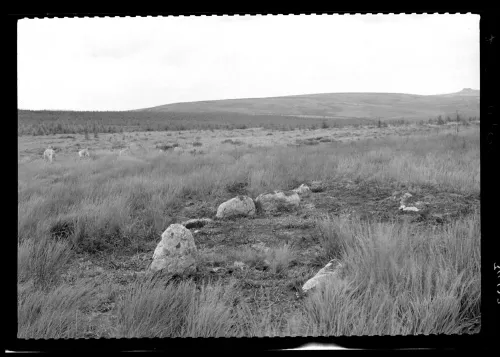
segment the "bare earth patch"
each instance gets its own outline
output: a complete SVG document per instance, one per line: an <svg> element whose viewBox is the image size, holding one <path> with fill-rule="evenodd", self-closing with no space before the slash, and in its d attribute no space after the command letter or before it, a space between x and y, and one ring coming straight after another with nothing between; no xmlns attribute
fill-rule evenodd
<svg viewBox="0 0 500 357"><path fill-rule="evenodd" d="M200 256L209 256L215 253L221 258L216 260L205 259L198 265L197 272L181 278L191 278L200 283L219 280L228 282L232 277L237 279L237 288L241 294L241 299L257 310L272 306L282 314L295 312L303 298L300 287L328 262L320 243L315 221L327 214L344 216L357 215L363 219L387 221L407 220L418 225L439 225L464 216L479 208L480 201L477 195L465 195L448 192L440 192L431 188L421 188L413 195L428 202L428 210L420 213L398 211L399 199L394 199L394 192L409 192L404 187L371 183L356 183L348 180L327 183L323 192L317 192L301 199L300 206L296 212L271 216L259 215L253 218L237 218L210 222L200 228L191 228ZM91 281L101 290L108 285L114 286L117 294L129 284L146 277L146 271L152 260L152 255L156 242L151 242L150 251L112 256L83 254L69 266L63 278L67 283L76 285ZM234 268L231 251L251 250L252 245L260 243L271 248L286 244L290 245L298 254L286 270L278 274L272 273L263 258L247 261L248 269ZM115 301L103 298L90 313L94 319L105 321L92 337L110 336L108 331L112 331L112 324L116 317ZM191 209L201 208L203 202L191 204Z"/></svg>

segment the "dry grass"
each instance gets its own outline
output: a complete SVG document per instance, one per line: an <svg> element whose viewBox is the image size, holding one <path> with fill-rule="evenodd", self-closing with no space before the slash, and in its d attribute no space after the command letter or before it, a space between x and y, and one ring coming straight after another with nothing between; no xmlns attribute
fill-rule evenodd
<svg viewBox="0 0 500 357"><path fill-rule="evenodd" d="M271 149L238 145L224 145L197 156L169 153L137 152L119 157L106 151L97 152L94 160L76 162L73 157L63 158L51 165L38 160L18 163L18 280L20 287L19 300L19 336L43 338L84 336L93 323L78 316L91 299L88 286L59 285L58 277L74 251L92 253L99 251L113 252L146 250L170 224L179 222L179 213L187 200L205 203L213 211L204 211L203 215L214 214L218 204L243 192L253 197L268 190L295 188L298 183L319 180L326 182L344 178L361 181L390 182L403 185L425 186L467 194L479 194L479 133L476 127L468 127L455 134L444 132L343 143L335 142L291 148L279 145ZM164 286L161 282L138 281L129 286L117 306L118 321L112 334L117 337L228 336L304 335L397 334L477 332L480 315L480 238L479 216L473 215L434 230L412 227L403 223L382 223L335 217L327 217L316 224L325 258L340 257L347 266L344 281L318 290L302 302L301 308L293 312L278 311L271 303L261 310L237 300L238 288L221 282L198 285L192 281ZM298 256L290 245L282 245L262 254L254 250L236 249L201 257L206 262L222 264L231 261L242 261L253 267L268 261L269 268L266 274L286 276L287 269Z"/></svg>
<svg viewBox="0 0 500 357"><path fill-rule="evenodd" d="M166 286L160 281L150 280L142 282L138 282L129 287L123 298L119 303L118 324L119 337L223 337L229 335L233 323L229 308L234 292L232 283L224 287L219 283L198 287L191 280L178 283L172 283Z"/></svg>
<svg viewBox="0 0 500 357"><path fill-rule="evenodd" d="M437 230L426 229L420 230L413 229L406 224L371 223L337 218L327 218L321 223L323 227L332 226L327 235L340 250L340 256L345 265L344 281L331 280L307 299L300 320L301 333L317 335L357 335L456 334L479 331L480 311L480 224L478 213L461 220Z"/></svg>
<svg viewBox="0 0 500 357"><path fill-rule="evenodd" d="M51 241L46 238L40 238L38 239L29 239L18 244L18 282L21 283L31 280L35 286L45 289L51 285L56 284L61 270L72 256L71 246L66 242L56 241Z"/></svg>
<svg viewBox="0 0 500 357"><path fill-rule="evenodd" d="M286 312L271 308L256 309L242 301L234 305L237 293L232 283L224 287L218 283L205 285L198 289L190 281L163 287L153 283L139 283L131 287L120 306L120 337L183 336L197 337L220 336L358 335L398 335L478 333L480 321L480 237L479 216L474 214L462 221L445 226L438 230L411 231L405 223L393 224L326 218L324 225L337 225L344 238L340 255L346 267L341 280L331 280L318 288L307 297L298 311ZM288 246L269 252L283 268L291 260ZM330 237L337 240L339 236Z"/></svg>
<svg viewBox="0 0 500 357"><path fill-rule="evenodd" d="M18 338L33 338L37 339L58 338L82 338L90 326L90 322L81 311L89 304L92 294L92 288L88 286L81 286L71 287L66 285L62 285L46 293L37 289L18 289Z"/></svg>
<svg viewBox="0 0 500 357"><path fill-rule="evenodd" d="M345 144L332 143L324 147L276 148L270 151L257 148L224 148L198 156L150 153L140 155L119 157L105 154L94 161L79 162L69 161L47 166L39 162L20 164L19 175L18 235L20 239L49 235L56 225L68 227L67 234L72 241L92 250L113 248L113 244L140 246L140 242L150 240L176 219L176 208L188 196L215 204L230 197L227 187L241 184L249 195L255 196L268 190L288 188L299 182L318 179L327 181L345 177L354 179L397 182L402 184L431 185L441 189L470 193L479 193L479 135L474 129L456 135L443 134L405 138L387 138L380 141Z"/></svg>
<svg viewBox="0 0 500 357"><path fill-rule="evenodd" d="M173 283L144 278L127 287L117 306L118 319L112 337L210 337L235 336L344 335L360 335L453 334L478 332L480 321L480 235L479 216L475 214L463 220L432 230L410 230L406 223L394 224L362 221L327 217L322 224L337 226L329 232L342 232L329 237L333 240L342 240L340 256L346 267L341 280L333 280L319 287L306 298L299 310L287 312L272 307L256 309L244 301L239 301L235 281L225 284L220 281L199 285L190 280ZM20 293L19 308L19 337L81 337L92 328L92 321L81 317L78 323L78 313L88 305L91 297L88 287L70 287L63 285L48 293L28 289ZM279 274L293 260L293 254L288 245L271 250L263 256L271 257L271 272Z"/></svg>
<svg viewBox="0 0 500 357"><path fill-rule="evenodd" d="M271 273L275 274L279 274L286 271L288 267L295 259L296 253L292 247L288 244L284 244L281 246L276 248L270 249L270 251L266 253L266 257L269 263L269 269Z"/></svg>

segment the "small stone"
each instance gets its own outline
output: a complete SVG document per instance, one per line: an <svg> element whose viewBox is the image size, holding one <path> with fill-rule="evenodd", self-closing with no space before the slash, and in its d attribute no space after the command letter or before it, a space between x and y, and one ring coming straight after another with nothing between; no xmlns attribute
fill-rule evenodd
<svg viewBox="0 0 500 357"><path fill-rule="evenodd" d="M298 193L300 195L304 196L308 196L311 192L310 188L307 185L303 184L297 188L291 191Z"/></svg>
<svg viewBox="0 0 500 357"><path fill-rule="evenodd" d="M246 264L242 262L238 261L235 261L233 265L233 266L237 268L244 269L246 266Z"/></svg>

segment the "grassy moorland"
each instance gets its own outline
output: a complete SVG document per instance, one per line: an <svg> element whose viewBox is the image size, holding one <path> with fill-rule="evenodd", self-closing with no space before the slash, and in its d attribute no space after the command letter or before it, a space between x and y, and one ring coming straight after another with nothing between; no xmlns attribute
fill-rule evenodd
<svg viewBox="0 0 500 357"><path fill-rule="evenodd" d="M158 112L196 112L201 113L218 112L302 116L312 118L319 116L335 118L374 118L379 117L395 119L404 117L410 119L426 119L440 115L454 115L458 111L464 116L477 116L479 112L479 90L464 89L459 92L442 95L420 95L396 93L332 93L297 95L280 97L233 99L167 104L151 108L141 109L141 111Z"/></svg>
<svg viewBox="0 0 500 357"><path fill-rule="evenodd" d="M477 333L480 325L479 128L473 125L419 132L414 125L405 136L391 134L373 139L320 141L269 147L248 144L201 145L206 151L200 154L148 151L121 156L102 149L89 161L77 161L70 155L61 155L52 165L37 156L18 164L18 337L25 338L226 336L353 335L385 334L389 335ZM302 200L299 209L268 216L216 221L192 233L198 249L198 268L196 274L176 276L145 273L162 232L171 224L198 217L214 217L219 204L241 193L254 197L272 189L290 189L315 180L322 181L325 189ZM299 288L332 258L339 258L346 266L342 279L303 295ZM399 212L397 194L409 192L429 205L422 213ZM262 241L269 249L262 253L250 245ZM235 268L233 262L244 262L246 269Z"/></svg>

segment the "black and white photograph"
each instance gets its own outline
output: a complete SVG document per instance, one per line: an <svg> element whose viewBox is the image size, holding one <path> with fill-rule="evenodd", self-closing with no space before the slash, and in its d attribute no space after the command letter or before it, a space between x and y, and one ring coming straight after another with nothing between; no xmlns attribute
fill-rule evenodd
<svg viewBox="0 0 500 357"><path fill-rule="evenodd" d="M481 332L480 66L480 15L471 13L457 14L323 14L284 15L24 18L17 22L17 136L18 154L17 339L94 339L247 337L473 335Z"/></svg>

